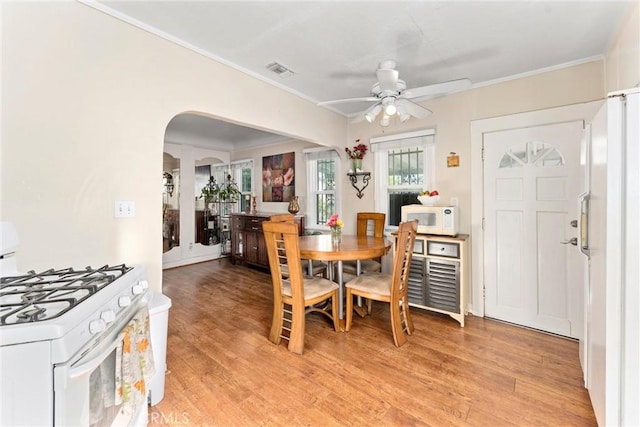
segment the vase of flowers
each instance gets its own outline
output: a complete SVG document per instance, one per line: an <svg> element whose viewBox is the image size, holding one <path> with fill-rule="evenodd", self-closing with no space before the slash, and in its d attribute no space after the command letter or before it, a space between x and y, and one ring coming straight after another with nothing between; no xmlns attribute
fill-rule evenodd
<svg viewBox="0 0 640 427"><path fill-rule="evenodd" d="M359 139L356 140L356 145L351 148L347 147L346 146L345 151L352 162L353 170L354 172L358 172L362 171L362 160L364 156L368 150L368 147L364 144L360 143Z"/></svg>
<svg viewBox="0 0 640 427"><path fill-rule="evenodd" d="M326 224L330 227L331 233L332 244L335 246L339 245L341 241L341 236L342 228L344 225L343 221L339 218L338 214L332 214Z"/></svg>

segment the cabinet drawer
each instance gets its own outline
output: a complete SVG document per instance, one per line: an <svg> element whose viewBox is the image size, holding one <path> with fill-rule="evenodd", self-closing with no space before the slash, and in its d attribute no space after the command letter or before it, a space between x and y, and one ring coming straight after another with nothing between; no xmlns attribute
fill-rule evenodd
<svg viewBox="0 0 640 427"><path fill-rule="evenodd" d="M459 251L459 243L448 242L430 241L427 244L427 254L429 255L456 258L460 258Z"/></svg>
<svg viewBox="0 0 640 427"><path fill-rule="evenodd" d="M244 228L244 218L236 216L232 217L232 228L235 230L243 230Z"/></svg>
<svg viewBox="0 0 640 427"><path fill-rule="evenodd" d="M265 219L266 218L252 217L247 217L249 218L245 218L245 229L248 231L262 231L262 223Z"/></svg>

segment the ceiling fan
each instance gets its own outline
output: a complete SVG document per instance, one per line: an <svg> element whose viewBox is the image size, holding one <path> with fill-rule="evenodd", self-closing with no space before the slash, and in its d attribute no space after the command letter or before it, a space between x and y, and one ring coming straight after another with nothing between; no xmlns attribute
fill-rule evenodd
<svg viewBox="0 0 640 427"><path fill-rule="evenodd" d="M396 61L389 60L380 63L376 73L378 81L371 87L370 96L366 97L345 99L319 102L317 106L354 102L376 102L364 112L364 119L372 123L381 112L384 113L379 124L384 127L389 125L391 117L397 114L402 123L406 122L410 117L424 118L433 112L415 103L411 99L434 95L439 95L468 88L472 85L469 79L460 79L409 89L404 81L399 79L399 73L396 69Z"/></svg>

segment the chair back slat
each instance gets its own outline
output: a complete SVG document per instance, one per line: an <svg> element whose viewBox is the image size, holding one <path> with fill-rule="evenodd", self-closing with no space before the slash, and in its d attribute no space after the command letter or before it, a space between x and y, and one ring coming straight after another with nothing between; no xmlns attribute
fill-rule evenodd
<svg viewBox="0 0 640 427"><path fill-rule="evenodd" d="M294 222L295 218L294 215L286 213L287 214L278 214L272 215L269 217L269 221L274 222Z"/></svg>
<svg viewBox="0 0 640 427"><path fill-rule="evenodd" d="M294 304L298 304L304 306L304 296L302 268L300 258L298 227L293 221L282 222L264 221L262 224L271 272L274 293L274 297L278 298L277 294L281 295L285 284L290 284L292 297ZM284 279L282 270L285 263L287 271Z"/></svg>
<svg viewBox="0 0 640 427"><path fill-rule="evenodd" d="M396 255L394 260L391 289L391 297L392 301L399 301L406 293L410 266L412 257L414 242L417 231L417 225L415 221L408 221L400 224L398 228L396 243Z"/></svg>
<svg viewBox="0 0 640 427"><path fill-rule="evenodd" d="M358 212L357 217L357 236L364 236L383 237L386 214L382 213L376 212Z"/></svg>

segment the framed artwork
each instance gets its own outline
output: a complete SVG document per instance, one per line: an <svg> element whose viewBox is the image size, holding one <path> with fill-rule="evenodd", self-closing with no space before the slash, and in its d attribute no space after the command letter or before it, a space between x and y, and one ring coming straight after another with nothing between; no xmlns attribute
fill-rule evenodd
<svg viewBox="0 0 640 427"><path fill-rule="evenodd" d="M295 194L295 152L286 153L263 157L262 172L263 202L289 202Z"/></svg>

